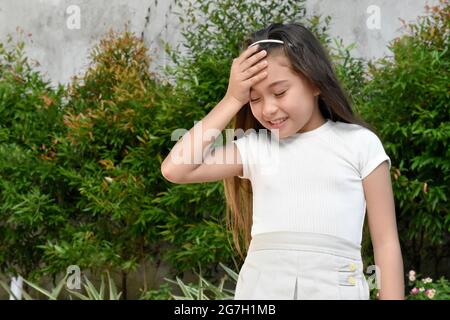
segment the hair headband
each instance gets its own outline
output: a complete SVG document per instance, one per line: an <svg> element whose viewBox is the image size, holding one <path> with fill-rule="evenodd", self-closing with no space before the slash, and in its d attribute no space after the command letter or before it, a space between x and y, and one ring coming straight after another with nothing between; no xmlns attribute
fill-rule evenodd
<svg viewBox="0 0 450 320"><path fill-rule="evenodd" d="M273 43L277 43L284 44L284 42L280 40L272 39L266 39L264 40L260 40L253 43L247 48L249 48L259 43L267 43L265 42Z"/></svg>

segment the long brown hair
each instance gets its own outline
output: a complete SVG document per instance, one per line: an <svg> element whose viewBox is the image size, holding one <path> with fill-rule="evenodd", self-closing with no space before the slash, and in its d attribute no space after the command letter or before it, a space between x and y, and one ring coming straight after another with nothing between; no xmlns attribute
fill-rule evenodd
<svg viewBox="0 0 450 320"><path fill-rule="evenodd" d="M268 55L275 51L281 50L290 61L294 71L306 77L310 82L318 87L320 91L318 107L324 118L347 123L358 124L376 133L375 129L354 114L350 104L350 100L340 85L327 52L313 33L299 23L284 24L274 23L251 34L243 43L241 53L253 42L265 39L273 39L282 40L285 44L273 43L260 43L259 50L266 50ZM252 215L252 203L253 195L250 180L236 177L224 178L224 190L227 204L226 217L227 228L232 232L234 245L242 258L244 253L241 248L242 241L247 252L251 239ZM252 128L257 131L264 128L252 114L249 102L240 109L240 110L232 120L231 125L233 129L241 129L245 131Z"/></svg>

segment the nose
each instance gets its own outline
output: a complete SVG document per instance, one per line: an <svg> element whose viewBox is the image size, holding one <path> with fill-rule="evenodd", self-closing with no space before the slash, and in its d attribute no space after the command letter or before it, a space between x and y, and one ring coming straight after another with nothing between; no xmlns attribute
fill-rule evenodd
<svg viewBox="0 0 450 320"><path fill-rule="evenodd" d="M272 119L275 113L276 115L278 108L275 104L274 104L270 102L267 102L263 104L262 113L265 119Z"/></svg>

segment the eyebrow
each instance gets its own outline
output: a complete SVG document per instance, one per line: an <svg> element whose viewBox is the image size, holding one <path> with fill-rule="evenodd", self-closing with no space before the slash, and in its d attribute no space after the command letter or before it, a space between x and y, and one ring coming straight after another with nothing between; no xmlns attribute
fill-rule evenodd
<svg viewBox="0 0 450 320"><path fill-rule="evenodd" d="M270 88L280 83L287 82L289 81L287 80L278 80L280 81L276 81L272 83L267 87ZM250 91L257 91L255 90L254 90L251 86Z"/></svg>

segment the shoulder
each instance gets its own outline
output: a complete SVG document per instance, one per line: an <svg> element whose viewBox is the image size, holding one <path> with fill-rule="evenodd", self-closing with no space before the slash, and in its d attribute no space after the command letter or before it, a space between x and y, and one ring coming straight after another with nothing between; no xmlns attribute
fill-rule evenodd
<svg viewBox="0 0 450 320"><path fill-rule="evenodd" d="M380 138L376 133L369 129L357 124L351 124L339 122L336 122L335 128L336 128L335 132L345 137L348 146L353 150L353 154L357 156L357 167L360 173L361 178L363 179L367 176L381 163L386 160L387 160L390 170L391 166L391 160L385 150L382 142Z"/></svg>
<svg viewBox="0 0 450 320"><path fill-rule="evenodd" d="M334 133L345 139L345 140L349 142L353 145L357 144L358 145L369 143L378 142L380 140L376 133L375 133L369 129L358 124L339 122L341 121L337 121L332 123Z"/></svg>
<svg viewBox="0 0 450 320"><path fill-rule="evenodd" d="M371 130L358 124L352 124L335 121L332 126L334 135L337 139L341 140L343 145L354 154L358 156L358 162L363 163L368 161L373 158L387 157L383 144L379 136Z"/></svg>
<svg viewBox="0 0 450 320"><path fill-rule="evenodd" d="M239 152L243 167L243 175L238 177L252 180L254 176L266 171L265 170L264 165L269 165L269 169L276 162L270 161L279 155L276 151L273 155L270 151L269 153L270 137L268 134L268 130L264 131L264 129L259 130L253 129L243 130L238 128L235 132L234 137L232 141L236 146Z"/></svg>
<svg viewBox="0 0 450 320"><path fill-rule="evenodd" d="M333 128L337 131L342 133L351 135L355 135L365 130L369 131L371 131L366 128L358 124L348 123L343 122L339 121L334 121L336 122L332 122Z"/></svg>
<svg viewBox="0 0 450 320"><path fill-rule="evenodd" d="M250 158L256 158L260 148L258 147L267 139L264 139L262 134L257 130L252 128L246 130L240 129L236 129L233 134L233 138L232 143L234 143L237 147L240 152L241 157Z"/></svg>
<svg viewBox="0 0 450 320"><path fill-rule="evenodd" d="M260 144L258 145L265 144L269 144L272 139L269 130L265 129L259 129L259 130L252 128L251 128L244 131L243 129L239 129L235 130L234 135L233 142L242 143L247 143L253 145Z"/></svg>

